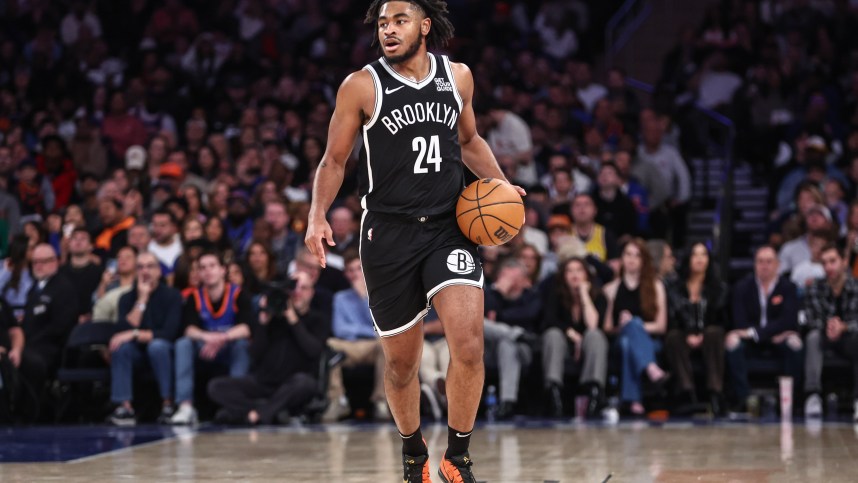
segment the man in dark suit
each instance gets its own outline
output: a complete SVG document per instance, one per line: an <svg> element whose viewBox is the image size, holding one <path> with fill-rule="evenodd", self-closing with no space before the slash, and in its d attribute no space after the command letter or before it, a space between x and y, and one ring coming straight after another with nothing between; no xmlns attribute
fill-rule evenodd
<svg viewBox="0 0 858 483"><path fill-rule="evenodd" d="M747 371L746 355L761 357L771 356L772 352L780 356L784 363L784 372L797 382L802 370L802 340L798 332L797 316L799 304L796 286L787 279L778 279L778 259L776 250L770 246L763 246L755 252L754 273L737 283L733 294L733 328L726 336L727 361L739 408L743 409L750 392Z"/></svg>
<svg viewBox="0 0 858 483"><path fill-rule="evenodd" d="M46 380L54 374L57 368L62 350L69 334L77 322L77 300L75 287L64 275L58 274L59 262L56 252L49 244L39 244L34 249L32 257L32 273L36 281L27 296L24 317L20 326L12 328L9 332L11 345L8 355L10 361L20 374L20 382L29 386L30 391L18 391L22 396L29 394L40 396ZM30 408L33 406L19 405L23 408Z"/></svg>

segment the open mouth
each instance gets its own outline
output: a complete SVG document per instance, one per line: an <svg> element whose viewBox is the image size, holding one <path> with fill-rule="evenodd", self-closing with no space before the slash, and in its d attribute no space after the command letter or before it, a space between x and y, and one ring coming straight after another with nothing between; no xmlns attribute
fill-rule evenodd
<svg viewBox="0 0 858 483"><path fill-rule="evenodd" d="M396 48L400 45L399 41L393 38L389 38L391 39L386 39L384 42L384 47L385 51L391 51L396 50Z"/></svg>

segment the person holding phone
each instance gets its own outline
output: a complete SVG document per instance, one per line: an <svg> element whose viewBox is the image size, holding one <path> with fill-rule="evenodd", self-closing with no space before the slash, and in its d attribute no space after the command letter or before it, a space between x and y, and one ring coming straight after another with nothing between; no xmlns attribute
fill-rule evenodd
<svg viewBox="0 0 858 483"><path fill-rule="evenodd" d="M250 373L241 377L230 376L213 379L208 386L208 393L211 399L221 406L216 417L217 422L236 424L271 424L283 410L293 413L300 410L316 393L316 377L319 360L330 332L330 325L326 323L324 315L310 307L314 292L312 279L304 272L297 272L293 277L295 285L285 302L285 307L279 305L269 294L260 301L262 308L258 323L252 326L253 336L250 348L251 360Z"/></svg>

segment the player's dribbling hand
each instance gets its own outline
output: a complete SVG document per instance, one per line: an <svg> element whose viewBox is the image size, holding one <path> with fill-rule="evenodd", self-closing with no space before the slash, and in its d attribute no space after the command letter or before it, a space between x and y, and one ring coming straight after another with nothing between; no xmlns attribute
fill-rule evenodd
<svg viewBox="0 0 858 483"><path fill-rule="evenodd" d="M516 185L513 185L511 182L507 181L508 184L514 188L519 195L523 197L527 194L525 190L521 187Z"/></svg>
<svg viewBox="0 0 858 483"><path fill-rule="evenodd" d="M317 259L322 268L326 267L325 249L322 241L323 239L327 242L329 246L335 246L331 228L328 222L324 218L320 219L314 219L310 218L305 239L305 243L308 249Z"/></svg>

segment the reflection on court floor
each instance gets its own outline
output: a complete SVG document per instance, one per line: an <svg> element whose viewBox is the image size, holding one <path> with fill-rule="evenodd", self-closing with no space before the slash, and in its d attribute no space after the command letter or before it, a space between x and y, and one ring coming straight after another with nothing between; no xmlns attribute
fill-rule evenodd
<svg viewBox="0 0 858 483"><path fill-rule="evenodd" d="M854 481L858 470L858 429L846 423L781 423L756 424L680 422L663 424L627 423L612 426L531 420L480 427L471 441L475 473L480 481L517 483L572 482L609 482L783 481ZM28 481L59 478L65 481L93 481L93 474L105 481L133 478L154 481L221 479L228 481L339 481L356 482L401 481L398 435L392 425L333 425L227 429L218 427L184 428L141 427L122 429L103 427L13 428L0 432L0 461L17 464L0 464L0 481ZM430 460L435 466L446 445L446 426L432 425L423 428L430 450Z"/></svg>

